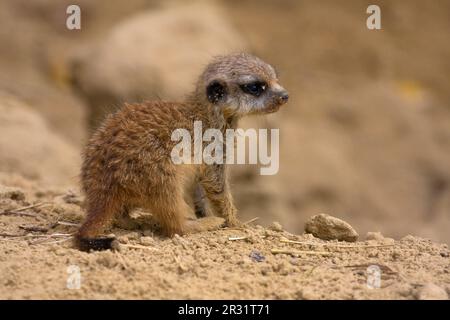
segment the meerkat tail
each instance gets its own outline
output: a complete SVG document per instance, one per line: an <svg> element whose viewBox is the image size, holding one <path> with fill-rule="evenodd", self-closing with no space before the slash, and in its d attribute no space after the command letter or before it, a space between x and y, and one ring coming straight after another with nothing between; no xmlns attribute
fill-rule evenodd
<svg viewBox="0 0 450 320"><path fill-rule="evenodd" d="M81 251L85 251L87 252L91 250L96 251L101 251L106 250L115 249L117 245L116 244L117 240L113 237L103 237L90 239L86 238L82 238L77 236L75 239L75 244Z"/></svg>
<svg viewBox="0 0 450 320"><path fill-rule="evenodd" d="M98 199L94 202L89 203L95 203L94 207L88 205L88 214L84 223L83 223L75 237L75 244L79 249L84 251L95 250L102 250L113 249L113 246L115 238L102 236L102 234L107 228L111 226L116 216L119 212L121 207L117 197L112 197L105 201Z"/></svg>

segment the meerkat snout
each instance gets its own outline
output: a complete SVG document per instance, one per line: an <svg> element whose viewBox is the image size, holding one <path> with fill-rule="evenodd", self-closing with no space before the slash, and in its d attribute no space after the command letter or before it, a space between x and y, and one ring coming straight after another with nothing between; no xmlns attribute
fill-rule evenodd
<svg viewBox="0 0 450 320"><path fill-rule="evenodd" d="M240 225L230 190L225 160L210 165L201 161L182 165L176 164L171 155L178 142L172 139L174 132L187 131L190 137L196 135L196 123L202 123L201 136L209 129L217 129L223 136L230 129L236 129L238 121L242 116L275 112L290 99L287 91L280 85L274 68L253 55L243 53L217 57L209 64L201 75L193 93L183 102L172 102L156 101L137 104L126 104L114 114L109 115L93 135L84 151L81 172L81 180L86 199L87 216L75 237L76 245L83 250L100 250L112 248L114 239L103 234L114 224L129 226L135 224L129 214L138 207L148 210L158 222L162 233L168 236L215 229L224 224L231 227ZM193 221L185 218L192 209L185 201L186 181L195 180L194 210L199 219ZM217 216L207 216L204 201ZM225 149L222 159L227 158Z"/></svg>

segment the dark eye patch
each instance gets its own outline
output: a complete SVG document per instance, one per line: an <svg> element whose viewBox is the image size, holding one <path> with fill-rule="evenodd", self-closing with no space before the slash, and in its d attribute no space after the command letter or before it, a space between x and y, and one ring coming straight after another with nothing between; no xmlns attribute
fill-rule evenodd
<svg viewBox="0 0 450 320"><path fill-rule="evenodd" d="M249 83L240 85L241 90L245 93L258 97L267 89L267 85L265 82L261 81L256 81Z"/></svg>
<svg viewBox="0 0 450 320"><path fill-rule="evenodd" d="M224 99L227 93L227 90L224 84L216 80L211 82L208 86L206 90L207 97L210 102L214 104L215 104Z"/></svg>

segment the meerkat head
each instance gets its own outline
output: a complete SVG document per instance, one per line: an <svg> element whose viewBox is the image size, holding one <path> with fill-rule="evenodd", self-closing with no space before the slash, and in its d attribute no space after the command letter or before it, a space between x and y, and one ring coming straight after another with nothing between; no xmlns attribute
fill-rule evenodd
<svg viewBox="0 0 450 320"><path fill-rule="evenodd" d="M209 103L220 107L226 116L242 116L250 114L259 114L276 112L281 106L286 103L289 97L287 91L279 84L276 72L272 66L258 58L252 55L243 53L216 57L207 67L200 78L197 88L197 97L202 95Z"/></svg>

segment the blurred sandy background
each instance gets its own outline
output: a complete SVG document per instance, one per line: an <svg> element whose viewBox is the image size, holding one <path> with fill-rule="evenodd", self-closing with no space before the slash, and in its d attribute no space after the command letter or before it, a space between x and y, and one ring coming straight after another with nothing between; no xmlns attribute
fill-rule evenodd
<svg viewBox="0 0 450 320"><path fill-rule="evenodd" d="M450 243L450 36L450 1L376 1L382 12L382 30L372 31L366 28L366 7L374 1L251 1L158 1L128 0L76 1L81 8L82 30L66 30L66 8L73 1L27 0L2 0L0 6L0 184L13 185L34 184L38 191L53 186L72 187L77 185L80 148L101 117L124 101L132 102L150 98L179 99L191 90L195 78L213 55L243 50L255 53L278 68L281 81L290 92L291 102L277 114L264 118L249 119L242 125L280 128L280 172L274 176L259 176L257 167L233 168L233 190L242 221L259 216L263 225L277 219L290 232L301 232L307 217L323 212L347 220L361 233L378 230L387 235L397 237L412 234Z"/></svg>

